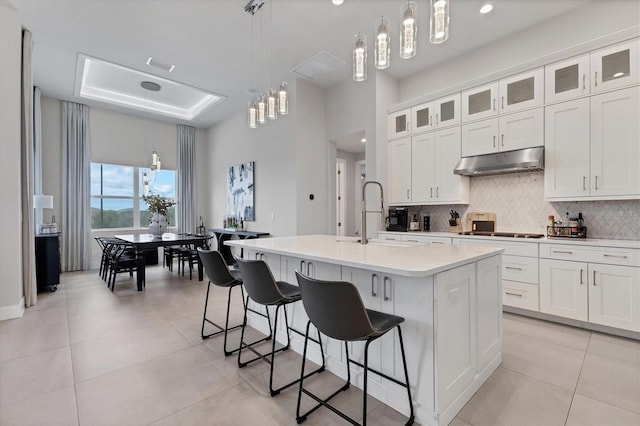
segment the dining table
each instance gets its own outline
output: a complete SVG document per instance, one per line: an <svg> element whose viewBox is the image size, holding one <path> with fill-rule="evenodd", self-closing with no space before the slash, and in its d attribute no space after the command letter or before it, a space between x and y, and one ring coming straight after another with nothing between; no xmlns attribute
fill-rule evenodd
<svg viewBox="0 0 640 426"><path fill-rule="evenodd" d="M142 291L145 286L145 262L143 254L146 250L167 246L185 246L209 248L208 242L214 235L181 233L165 233L161 236L155 236L151 234L137 234L115 235L115 237L129 244L135 250L137 262L136 267L137 290ZM198 262L198 277L199 281L203 281L204 270L201 262Z"/></svg>

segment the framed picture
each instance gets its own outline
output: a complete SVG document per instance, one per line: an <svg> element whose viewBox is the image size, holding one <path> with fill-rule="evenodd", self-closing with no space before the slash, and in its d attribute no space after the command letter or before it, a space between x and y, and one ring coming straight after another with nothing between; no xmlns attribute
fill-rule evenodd
<svg viewBox="0 0 640 426"><path fill-rule="evenodd" d="M255 221L254 202L254 161L229 167L227 177L227 208L228 214L246 221Z"/></svg>

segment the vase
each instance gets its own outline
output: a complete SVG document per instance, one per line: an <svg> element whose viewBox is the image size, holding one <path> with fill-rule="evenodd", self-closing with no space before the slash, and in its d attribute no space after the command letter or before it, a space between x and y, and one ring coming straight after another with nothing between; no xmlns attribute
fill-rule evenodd
<svg viewBox="0 0 640 426"><path fill-rule="evenodd" d="M167 230L168 222L166 217L158 213L154 213L151 218L149 226L149 233L156 237L161 237Z"/></svg>

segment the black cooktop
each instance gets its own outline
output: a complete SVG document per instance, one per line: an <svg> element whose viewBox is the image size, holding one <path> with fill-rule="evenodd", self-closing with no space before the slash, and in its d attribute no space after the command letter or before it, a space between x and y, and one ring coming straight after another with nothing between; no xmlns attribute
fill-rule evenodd
<svg viewBox="0 0 640 426"><path fill-rule="evenodd" d="M543 238L546 236L543 234L521 233L502 232L482 231L468 231L464 232L459 232L458 235L483 236L508 237L509 238Z"/></svg>

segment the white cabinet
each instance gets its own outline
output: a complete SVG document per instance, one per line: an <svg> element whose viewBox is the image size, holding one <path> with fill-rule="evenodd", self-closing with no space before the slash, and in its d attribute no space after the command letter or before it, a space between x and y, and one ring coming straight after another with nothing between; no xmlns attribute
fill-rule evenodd
<svg viewBox="0 0 640 426"><path fill-rule="evenodd" d="M398 205L425 204L468 203L469 191L469 178L453 174L453 170L460 158L460 126L455 126L446 129L425 133L414 137L395 140L388 143L388 165L390 197L389 203Z"/></svg>
<svg viewBox="0 0 640 426"><path fill-rule="evenodd" d="M552 200L591 199L631 199L640 198L640 121L640 87L635 87L613 91L590 97L545 107L545 196Z"/></svg>
<svg viewBox="0 0 640 426"><path fill-rule="evenodd" d="M540 275L540 311L546 313L602 325L633 331L640 332L640 269L639 265L640 249L621 249L601 247L582 247L578 245L541 244Z"/></svg>
<svg viewBox="0 0 640 426"><path fill-rule="evenodd" d="M451 244L452 239L448 237L438 237L420 234L407 234L401 236L402 241L412 242L416 242L428 244Z"/></svg>
<svg viewBox="0 0 640 426"><path fill-rule="evenodd" d="M280 256L272 253L268 253L254 250L250 249L244 249L244 258L252 260L262 260L268 265L271 272L275 279L279 280L281 275L280 262Z"/></svg>
<svg viewBox="0 0 640 426"><path fill-rule="evenodd" d="M411 109L405 109L389 114L388 119L388 139L390 140L402 137L409 136L411 133L411 125L410 123Z"/></svg>
<svg viewBox="0 0 640 426"><path fill-rule="evenodd" d="M411 201L412 167L412 139L409 137L388 142L388 164L389 204L405 204Z"/></svg>
<svg viewBox="0 0 640 426"><path fill-rule="evenodd" d="M614 45L595 51L591 53L591 92L595 93L623 87L640 82L639 74L640 70L640 59L639 55L640 47L640 39L638 38L632 40Z"/></svg>
<svg viewBox="0 0 640 426"><path fill-rule="evenodd" d="M640 197L640 86L606 93L591 97L591 187L591 195L599 198L611 196L632 196L636 198Z"/></svg>
<svg viewBox="0 0 640 426"><path fill-rule="evenodd" d="M545 103L548 104L568 100L590 94L590 86L589 73L590 59L588 54L570 58L545 66Z"/></svg>
<svg viewBox="0 0 640 426"><path fill-rule="evenodd" d="M590 169L589 165L590 157L590 98L583 98L572 101L556 104L545 108L545 194L547 198L580 197L587 197L590 193L589 189Z"/></svg>
<svg viewBox="0 0 640 426"><path fill-rule="evenodd" d="M499 108L500 113L507 113L540 106L543 106L544 88L544 68L538 68L533 70L505 78L499 81L499 93L500 95Z"/></svg>
<svg viewBox="0 0 640 426"><path fill-rule="evenodd" d="M498 109L497 101L498 97L498 82L497 81L485 85L466 90L462 92L462 122L464 123L480 119L489 118L498 115Z"/></svg>
<svg viewBox="0 0 640 426"><path fill-rule="evenodd" d="M475 237L467 238L453 238L453 244L498 247L503 248L501 273L502 279L502 305L510 306L533 311L539 311L538 294L539 273L538 266L538 242L526 242L508 241Z"/></svg>
<svg viewBox="0 0 640 426"><path fill-rule="evenodd" d="M412 113L412 134L417 134L423 132L460 124L460 93L457 93L441 98L416 106L411 109Z"/></svg>
<svg viewBox="0 0 640 426"><path fill-rule="evenodd" d="M502 116L498 118L488 119L462 125L462 149L461 153L463 157L515 150L529 147L542 146L544 142L544 120L542 107Z"/></svg>

